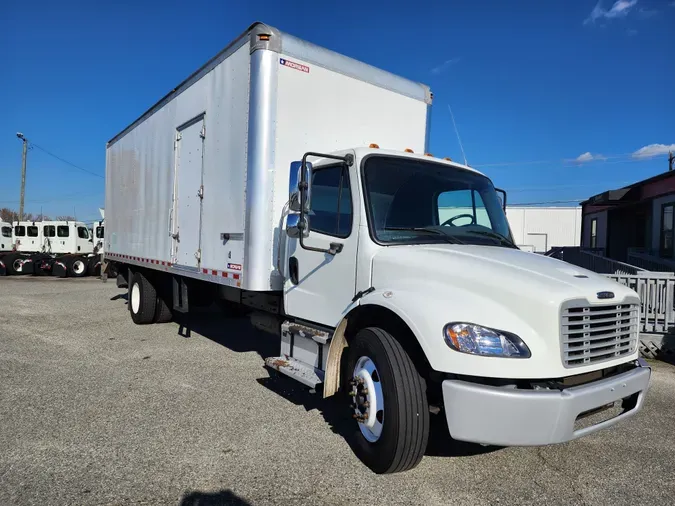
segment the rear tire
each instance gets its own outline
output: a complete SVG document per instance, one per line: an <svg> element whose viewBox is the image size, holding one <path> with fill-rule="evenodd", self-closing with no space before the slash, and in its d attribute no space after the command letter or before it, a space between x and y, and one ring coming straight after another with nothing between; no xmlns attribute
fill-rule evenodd
<svg viewBox="0 0 675 506"><path fill-rule="evenodd" d="M22 269L24 258L19 254L10 254L3 257L3 262L5 265L8 275L17 275L22 274Z"/></svg>
<svg viewBox="0 0 675 506"><path fill-rule="evenodd" d="M148 324L154 322L157 300L157 296L155 288L141 272L135 272L131 278L128 291L128 305L132 320L137 324Z"/></svg>
<svg viewBox="0 0 675 506"><path fill-rule="evenodd" d="M170 307L159 294L157 297L154 322L159 323L166 323L171 321L173 317L173 313Z"/></svg>
<svg viewBox="0 0 675 506"><path fill-rule="evenodd" d="M421 461L427 445L429 434L429 413L425 380L421 377L409 355L392 335L380 328L371 327L360 330L348 345L343 390L350 394L349 399L353 403L350 412L354 418L354 432L350 441L353 450L359 459L374 472L379 474L400 472L412 469Z"/></svg>
<svg viewBox="0 0 675 506"><path fill-rule="evenodd" d="M88 266L87 265L87 261L82 257L77 256L69 259L65 262L67 266L68 270L68 275L71 277L79 278L87 275Z"/></svg>

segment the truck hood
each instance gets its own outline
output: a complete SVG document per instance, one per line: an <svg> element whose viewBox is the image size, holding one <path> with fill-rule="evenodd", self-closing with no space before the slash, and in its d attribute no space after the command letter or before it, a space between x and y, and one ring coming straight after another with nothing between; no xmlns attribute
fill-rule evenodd
<svg viewBox="0 0 675 506"><path fill-rule="evenodd" d="M589 366L565 366L561 353L561 306L569 301L576 305L615 305L623 303L640 304L636 293L604 276L542 255L502 247L445 244L386 247L376 252L372 260L372 285L376 291L371 299L395 309L416 334L434 370L478 376L531 378L562 377L607 367L636 358L637 352L604 362L596 362ZM442 329L448 322L467 322L514 333L521 337L530 349L533 357L526 360L473 356L450 350L443 341ZM599 292L612 292L612 298L599 298Z"/></svg>
<svg viewBox="0 0 675 506"><path fill-rule="evenodd" d="M556 259L515 249L500 247L469 245L421 245L384 248L377 253L373 261L373 287L378 285L378 277L390 268L396 268L399 272L398 279L409 281L407 273L420 282L423 278L446 281L450 287L457 284L464 290L510 298L514 296L552 303L560 303L567 299L586 298L591 302L598 301L597 292L610 291L616 295L612 301L619 301L626 297L636 296L634 292L604 276Z"/></svg>

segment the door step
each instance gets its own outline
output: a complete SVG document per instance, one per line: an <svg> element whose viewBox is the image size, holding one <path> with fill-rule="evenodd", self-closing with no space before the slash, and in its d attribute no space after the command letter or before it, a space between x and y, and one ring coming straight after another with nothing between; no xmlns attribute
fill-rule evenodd
<svg viewBox="0 0 675 506"><path fill-rule="evenodd" d="M324 371L310 366L288 356L280 356L278 357L269 357L265 359L266 366L278 371L312 388L323 382L324 375Z"/></svg>

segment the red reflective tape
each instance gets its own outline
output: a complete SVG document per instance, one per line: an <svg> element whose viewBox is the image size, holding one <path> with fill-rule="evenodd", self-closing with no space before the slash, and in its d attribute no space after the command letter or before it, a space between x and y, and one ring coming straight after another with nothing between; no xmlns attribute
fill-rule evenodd
<svg viewBox="0 0 675 506"><path fill-rule="evenodd" d="M240 275L238 274L233 274L233 278L236 280L238 280L240 277Z"/></svg>
<svg viewBox="0 0 675 506"><path fill-rule="evenodd" d="M227 273L225 272L221 272L221 276L223 277L227 277Z"/></svg>
<svg viewBox="0 0 675 506"><path fill-rule="evenodd" d="M211 271L212 275L218 276L217 275L217 270L213 270Z"/></svg>
<svg viewBox="0 0 675 506"><path fill-rule="evenodd" d="M204 274L208 274L208 270L206 269L202 269L202 271Z"/></svg>

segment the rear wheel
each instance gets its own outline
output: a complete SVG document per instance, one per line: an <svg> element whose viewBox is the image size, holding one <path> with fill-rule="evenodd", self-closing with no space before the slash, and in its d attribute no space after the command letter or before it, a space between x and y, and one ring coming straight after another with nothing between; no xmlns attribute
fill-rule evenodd
<svg viewBox="0 0 675 506"><path fill-rule="evenodd" d="M72 277L83 277L87 275L88 266L86 260L82 257L75 257L67 260L68 275Z"/></svg>
<svg viewBox="0 0 675 506"><path fill-rule="evenodd" d="M426 394L426 385L408 354L394 337L382 329L373 327L360 330L347 347L347 355L344 391L348 393L351 404L350 411L356 423L352 437L352 448L361 461L376 473L391 473L404 471L414 468L421 460L427 445L429 430L429 412Z"/></svg>
<svg viewBox="0 0 675 506"><path fill-rule="evenodd" d="M173 316L171 308L162 296L158 294L157 297L155 313L154 321L157 323L165 323L171 321Z"/></svg>
<svg viewBox="0 0 675 506"><path fill-rule="evenodd" d="M8 275L17 275L22 273L24 258L19 254L15 254L6 255L3 259L3 263L5 264Z"/></svg>
<svg viewBox="0 0 675 506"><path fill-rule="evenodd" d="M157 300L157 296L155 288L141 272L136 272L131 276L131 280L128 291L128 305L132 320L137 324L148 324L154 322Z"/></svg>

